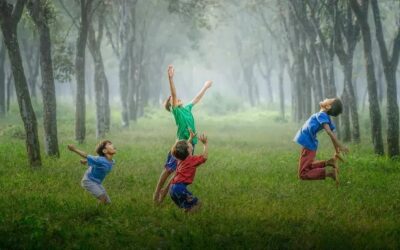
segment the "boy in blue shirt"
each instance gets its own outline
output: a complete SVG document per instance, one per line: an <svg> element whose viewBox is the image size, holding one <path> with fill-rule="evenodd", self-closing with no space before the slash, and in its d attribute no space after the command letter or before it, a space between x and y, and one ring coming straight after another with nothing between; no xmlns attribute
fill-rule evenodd
<svg viewBox="0 0 400 250"><path fill-rule="evenodd" d="M299 163L299 178L303 180L320 180L329 177L335 180L338 185L338 169L336 161L340 152L348 152L347 148L339 142L334 133L335 129L335 126L331 120L330 115L335 117L342 113L342 103L340 99L336 98L332 98L330 99L326 99L320 103L320 111L312 115L305 123L295 136L294 141L300 144L302 147ZM325 161L315 161L316 154L318 146L317 133L322 130L323 128L329 136L335 149L335 157ZM327 165L333 167L333 171L329 172L326 169Z"/></svg>
<svg viewBox="0 0 400 250"><path fill-rule="evenodd" d="M107 174L111 171L113 166L115 162L113 159L114 154L116 153L116 149L113 145L111 141L107 140L102 140L97 146L95 151L99 156L93 156L86 153L78 149L73 145L68 145L69 150L76 153L86 159L81 159L81 164L87 164L88 168L83 177L81 183L82 187L84 188L93 195L103 204L107 204L112 203L107 193L102 184L103 181Z"/></svg>

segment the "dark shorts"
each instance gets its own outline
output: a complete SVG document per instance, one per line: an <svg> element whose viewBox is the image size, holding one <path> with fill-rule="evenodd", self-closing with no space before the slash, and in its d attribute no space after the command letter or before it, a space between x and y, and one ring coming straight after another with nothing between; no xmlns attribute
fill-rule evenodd
<svg viewBox="0 0 400 250"><path fill-rule="evenodd" d="M172 199L177 206L181 208L188 209L194 206L198 203L198 198L194 197L192 193L187 190L187 184L181 183L175 183L177 184L172 184L169 191Z"/></svg>
<svg viewBox="0 0 400 250"><path fill-rule="evenodd" d="M167 157L167 159L165 163L165 168L170 172L174 172L176 170L177 164L177 160L171 153L171 151L169 151ZM195 146L196 145L192 144L193 146L193 150L192 155L194 152Z"/></svg>

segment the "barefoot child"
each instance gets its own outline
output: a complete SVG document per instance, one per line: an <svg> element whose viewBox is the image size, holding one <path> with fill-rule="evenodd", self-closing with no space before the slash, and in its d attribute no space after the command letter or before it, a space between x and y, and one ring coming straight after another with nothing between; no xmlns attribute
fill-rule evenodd
<svg viewBox="0 0 400 250"><path fill-rule="evenodd" d="M203 87L194 99L188 104L184 106L181 100L177 98L176 90L173 79L174 75L174 69L172 65L169 65L168 70L168 74L171 96L167 98L164 104L167 111L172 112L177 126L177 132L176 136L178 140L188 140L190 136L190 131L196 132L194 118L192 114L192 110L193 106L199 102L204 95L207 89L211 87L213 81L206 81ZM160 192L171 173L175 171L177 165L177 161L173 155L169 151L167 158L164 168L159 178L153 197L154 202L161 203L163 199L163 196L160 196ZM191 142L193 150L195 145L197 142L197 137L195 136Z"/></svg>
<svg viewBox="0 0 400 250"><path fill-rule="evenodd" d="M320 180L329 177L335 180L338 185L338 171L336 161L340 152L348 152L348 149L340 143L333 132L335 130L335 126L332 122L330 116L338 116L342 111L342 103L340 99L336 98L329 99L326 99L320 103L320 112L313 114L305 123L295 136L294 141L300 144L302 147L299 163L299 178L303 180ZM315 161L316 154L318 146L317 134L320 130L324 129L330 138L335 149L335 157L326 161ZM327 165L333 167L333 171L328 172L326 169Z"/></svg>
<svg viewBox="0 0 400 250"><path fill-rule="evenodd" d="M96 148L96 152L99 156L93 156L86 153L78 149L73 145L68 145L69 150L76 153L85 159L80 160L82 164L87 164L88 168L83 177L81 183L82 187L84 188L99 200L103 204L107 204L112 203L106 191L102 185L102 183L107 174L111 171L114 164L113 156L117 152L111 141L105 140L99 143Z"/></svg>
<svg viewBox="0 0 400 250"><path fill-rule="evenodd" d="M203 154L192 156L193 148L192 144L188 141L184 140L180 140L175 143L171 151L174 157L178 159L178 164L175 175L168 186L165 190L169 192L172 199L177 206L184 209L186 213L187 212L194 212L199 208L201 204L197 197L194 197L191 192L187 190L187 186L193 183L197 167L206 162L208 155L208 140L204 134L199 137L199 140L204 144Z"/></svg>

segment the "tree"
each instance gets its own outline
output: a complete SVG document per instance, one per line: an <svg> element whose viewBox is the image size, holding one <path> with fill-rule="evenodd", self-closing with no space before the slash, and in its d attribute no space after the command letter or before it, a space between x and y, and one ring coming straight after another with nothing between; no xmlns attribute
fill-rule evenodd
<svg viewBox="0 0 400 250"><path fill-rule="evenodd" d="M351 121L353 126L352 133L352 137L355 142L360 142L360 137L357 101L353 85L353 59L356 46L359 40L360 28L358 24L354 21L350 5L346 2L343 10L338 8L337 2L335 6L329 6L331 14L334 18L335 24L334 23L335 35L335 51L343 70L344 78L344 88L343 95L346 109L345 110L344 115L351 115ZM344 127L343 140L346 141L350 141L350 128L349 119L342 119Z"/></svg>
<svg viewBox="0 0 400 250"><path fill-rule="evenodd" d="M47 155L59 157L58 139L57 130L57 113L56 105L57 107L53 70L53 66L51 52L51 45L49 21L52 17L52 11L48 1L42 0L35 0L37 1L30 0L27 5L30 14L38 30L39 36L40 65L41 71L42 84L41 88L43 100L43 116L45 144L45 151Z"/></svg>
<svg viewBox="0 0 400 250"><path fill-rule="evenodd" d="M75 137L79 144L84 142L86 134L86 127L85 123L86 115L85 87L85 55L88 32L91 16L92 4L93 0L80 0L80 9L81 13L80 22L77 41L76 46L76 51L75 70L77 86L76 96Z"/></svg>
<svg viewBox="0 0 400 250"><path fill-rule="evenodd" d="M36 117L32 106L26 79L24 72L17 36L17 26L22 14L26 1L27 0L17 0L15 6L8 4L6 0L0 0L0 23L3 35L4 42L7 48L14 78L20 112L21 117L23 121L26 134L26 144L29 162L32 167L37 167L41 166L40 146L39 145Z"/></svg>
<svg viewBox="0 0 400 250"><path fill-rule="evenodd" d="M397 33L393 41L392 55L389 55L386 45L382 27L380 12L378 1L374 0L371 0L375 24L376 32L376 38L378 42L381 59L383 65L384 73L387 84L387 120L388 118L387 134L388 154L390 157L399 156L399 109L397 101L396 69L398 65L400 52L400 26L398 26Z"/></svg>
<svg viewBox="0 0 400 250"><path fill-rule="evenodd" d="M6 85L5 66L5 55L6 49L3 43L1 43L0 46L1 46L0 49L0 118L4 117L6 113Z"/></svg>
<svg viewBox="0 0 400 250"><path fill-rule="evenodd" d="M105 133L109 131L110 117L109 96L108 81L105 72L101 50L101 44L103 36L104 24L105 5L102 3L98 10L97 19L98 24L97 33L97 37L93 27L94 21L89 25L88 44L89 50L93 58L94 64L94 81L95 91L96 113L97 126L96 133L97 137L101 138L105 137Z"/></svg>
<svg viewBox="0 0 400 250"><path fill-rule="evenodd" d="M372 141L374 146L374 150L376 154L383 155L384 151L382 135L381 116L378 99L377 92L377 84L375 74L374 62L372 54L371 35L371 31L368 22L368 10L369 0L349 0L352 9L358 20L361 30L363 41L363 45L365 65L367 76L368 91L369 103L371 126L372 137Z"/></svg>

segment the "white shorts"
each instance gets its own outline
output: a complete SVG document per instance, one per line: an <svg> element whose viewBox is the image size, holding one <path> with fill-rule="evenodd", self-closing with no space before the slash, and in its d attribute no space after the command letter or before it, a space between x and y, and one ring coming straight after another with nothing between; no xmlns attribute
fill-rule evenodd
<svg viewBox="0 0 400 250"><path fill-rule="evenodd" d="M106 203L111 203L111 201L105 189L102 185L95 182L89 179L85 178L86 177L85 175L81 182L81 186L84 188L94 196L99 199L100 196L105 195L106 199Z"/></svg>

